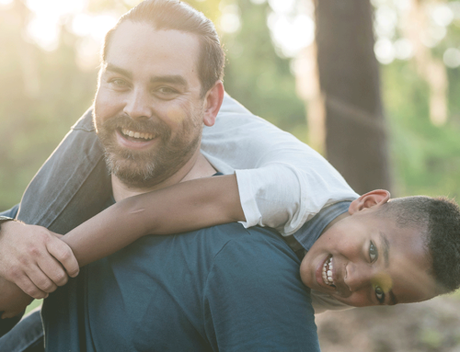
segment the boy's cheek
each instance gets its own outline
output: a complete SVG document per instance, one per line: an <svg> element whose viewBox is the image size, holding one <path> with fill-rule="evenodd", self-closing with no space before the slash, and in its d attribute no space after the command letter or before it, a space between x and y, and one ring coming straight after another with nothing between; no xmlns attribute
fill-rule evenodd
<svg viewBox="0 0 460 352"><path fill-rule="evenodd" d="M301 263L299 270L300 270L300 274L301 280L303 284L309 287L311 286L309 275L308 267L306 259L306 257L304 257Z"/></svg>

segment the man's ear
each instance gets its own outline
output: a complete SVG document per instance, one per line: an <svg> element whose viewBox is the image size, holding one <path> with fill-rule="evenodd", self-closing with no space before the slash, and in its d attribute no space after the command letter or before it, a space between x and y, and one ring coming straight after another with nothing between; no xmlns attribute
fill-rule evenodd
<svg viewBox="0 0 460 352"><path fill-rule="evenodd" d="M349 207L349 213L351 214L371 208L375 206L384 204L389 201L390 197L390 193L385 190L374 190L363 195L357 199L352 202Z"/></svg>
<svg viewBox="0 0 460 352"><path fill-rule="evenodd" d="M218 80L215 84L206 94L204 101L204 116L203 121L206 126L213 126L215 122L216 117L219 111L223 101L224 95L224 89L222 81Z"/></svg>

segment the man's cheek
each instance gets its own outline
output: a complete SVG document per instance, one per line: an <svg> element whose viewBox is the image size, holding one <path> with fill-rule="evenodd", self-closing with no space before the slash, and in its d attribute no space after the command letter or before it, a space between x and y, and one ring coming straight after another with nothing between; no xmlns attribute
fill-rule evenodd
<svg viewBox="0 0 460 352"><path fill-rule="evenodd" d="M182 125L184 121L187 117L187 113L186 112L182 107L175 106L173 107L169 107L166 111L166 116L170 123L176 126Z"/></svg>

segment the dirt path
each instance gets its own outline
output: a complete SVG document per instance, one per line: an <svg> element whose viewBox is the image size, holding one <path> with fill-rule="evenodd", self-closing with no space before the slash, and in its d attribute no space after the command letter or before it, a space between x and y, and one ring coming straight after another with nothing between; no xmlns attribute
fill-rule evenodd
<svg viewBox="0 0 460 352"><path fill-rule="evenodd" d="M460 352L460 293L452 296L439 297L430 301L414 304L403 304L392 307L371 307L339 312L328 312L321 314L316 317L321 348L323 352L354 352L358 351L375 352L420 352L429 351L452 352Z"/></svg>

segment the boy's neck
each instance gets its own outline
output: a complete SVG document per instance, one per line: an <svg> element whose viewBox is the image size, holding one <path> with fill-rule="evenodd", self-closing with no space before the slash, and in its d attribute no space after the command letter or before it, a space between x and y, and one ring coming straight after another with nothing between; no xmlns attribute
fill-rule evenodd
<svg viewBox="0 0 460 352"><path fill-rule="evenodd" d="M322 234L326 231L336 223L341 220L351 215L349 214L351 213L346 212L342 214L333 219L324 229L321 233Z"/></svg>

